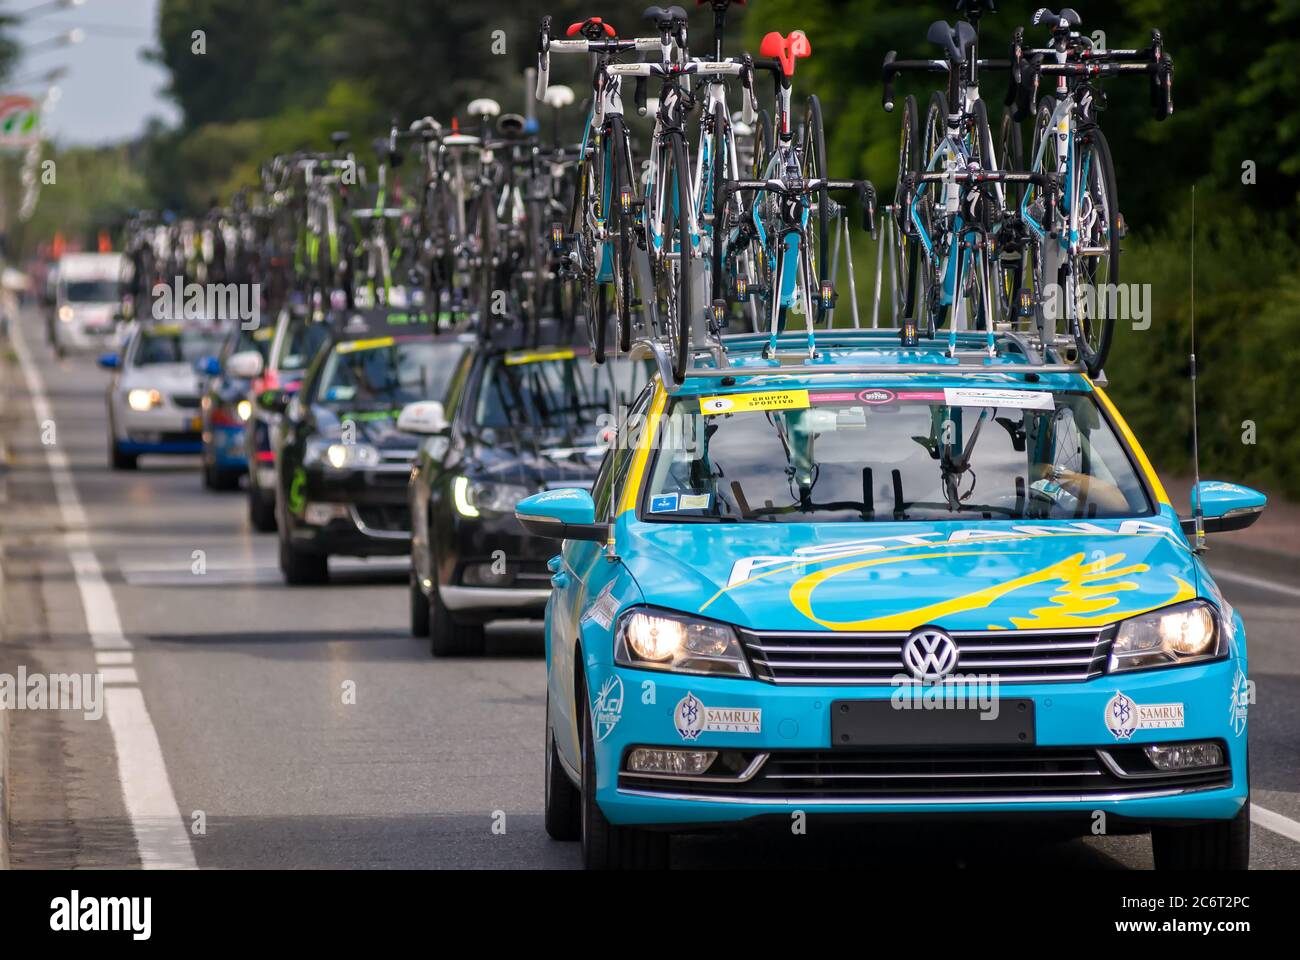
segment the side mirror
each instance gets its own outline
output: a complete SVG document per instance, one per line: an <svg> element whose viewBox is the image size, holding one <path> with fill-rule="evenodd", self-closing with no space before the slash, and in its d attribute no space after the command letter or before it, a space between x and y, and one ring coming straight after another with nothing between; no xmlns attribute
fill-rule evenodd
<svg viewBox="0 0 1300 960"><path fill-rule="evenodd" d="M442 403L437 401L420 401L408 404L402 409L397 420L396 429L401 432L425 436L441 434L446 432L449 426Z"/></svg>
<svg viewBox="0 0 1300 960"><path fill-rule="evenodd" d="M120 364L119 357L116 352L110 352L99 355L97 362L102 369L115 370L119 368Z"/></svg>
<svg viewBox="0 0 1300 960"><path fill-rule="evenodd" d="M263 368L263 360L261 354L255 350L236 352L227 358L225 367L227 374L234 378L251 380L261 375Z"/></svg>
<svg viewBox="0 0 1300 960"><path fill-rule="evenodd" d="M270 389L262 392L258 398L258 402L262 408L276 414L283 414L291 399L288 392L278 389Z"/></svg>
<svg viewBox="0 0 1300 960"><path fill-rule="evenodd" d="M607 535L607 525L596 522L594 503L589 491L579 488L561 488L536 494L519 501L515 509L515 516L529 533L542 537L603 542Z"/></svg>
<svg viewBox="0 0 1300 960"><path fill-rule="evenodd" d="M220 361L215 356L204 356L195 361L194 366L195 372L201 375L210 376L218 376L221 371Z"/></svg>
<svg viewBox="0 0 1300 960"><path fill-rule="evenodd" d="M1206 533L1226 532L1244 529L1252 525L1261 515L1268 501L1264 494L1245 486L1221 481L1202 481L1192 491L1193 512L1198 504L1203 512L1203 527ZM1190 535L1195 533L1195 515L1180 519L1183 532Z"/></svg>

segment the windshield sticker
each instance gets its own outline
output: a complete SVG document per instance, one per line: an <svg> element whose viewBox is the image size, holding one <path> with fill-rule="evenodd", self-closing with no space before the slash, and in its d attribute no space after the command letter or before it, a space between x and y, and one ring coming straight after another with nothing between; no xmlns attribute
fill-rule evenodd
<svg viewBox="0 0 1300 960"><path fill-rule="evenodd" d="M1050 411L1055 408L1051 393L1043 391L1032 391L974 388L944 388L945 404L952 406L997 407L1013 409L1046 410Z"/></svg>
<svg viewBox="0 0 1300 960"><path fill-rule="evenodd" d="M391 346L394 344L394 337L388 336L384 337L341 342L337 348L337 352L343 354L374 349Z"/></svg>
<svg viewBox="0 0 1300 960"><path fill-rule="evenodd" d="M575 351L571 349L556 349L551 350L519 351L505 354L503 363L507 366L511 366L558 360L571 360L575 358Z"/></svg>
<svg viewBox="0 0 1300 960"><path fill-rule="evenodd" d="M679 509L684 510L703 509L707 510L710 506L711 502L711 494L682 494L679 499Z"/></svg>
<svg viewBox="0 0 1300 960"><path fill-rule="evenodd" d="M1128 740L1138 729L1181 729L1184 725L1184 703L1175 703L1140 705L1121 692L1117 692L1106 705L1104 720L1107 728L1117 740Z"/></svg>
<svg viewBox="0 0 1300 960"><path fill-rule="evenodd" d="M716 415L742 412L790 409L806 409L810 406L809 390L768 391L756 393L700 397L700 412L705 415Z"/></svg>
<svg viewBox="0 0 1300 960"><path fill-rule="evenodd" d="M678 511L679 505L679 497L677 493L652 496L650 504L650 513L666 513Z"/></svg>

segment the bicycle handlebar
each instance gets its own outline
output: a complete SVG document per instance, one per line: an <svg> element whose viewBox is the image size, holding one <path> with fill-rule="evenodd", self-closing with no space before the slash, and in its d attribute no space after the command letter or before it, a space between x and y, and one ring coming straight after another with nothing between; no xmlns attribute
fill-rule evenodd
<svg viewBox="0 0 1300 960"><path fill-rule="evenodd" d="M538 41L538 61L535 94L537 100L543 100L549 85L550 52L574 54L589 53L608 53L660 51L662 42L660 37L644 37L622 40L615 38L607 40L571 39L553 39L551 32L551 17L542 18Z"/></svg>
<svg viewBox="0 0 1300 960"><path fill-rule="evenodd" d="M789 182L780 178L773 178L764 180L728 180L721 189L720 208L724 206L731 194L746 190L776 192L788 197L802 196L825 190L832 191L851 190L856 192L863 209L863 230L875 236L876 232L875 216L877 195L873 184L867 180L837 180L826 178L812 178L795 182Z"/></svg>

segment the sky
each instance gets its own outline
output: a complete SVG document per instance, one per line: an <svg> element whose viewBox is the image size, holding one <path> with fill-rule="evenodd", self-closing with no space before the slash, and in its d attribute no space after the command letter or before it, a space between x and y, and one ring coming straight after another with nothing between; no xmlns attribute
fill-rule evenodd
<svg viewBox="0 0 1300 960"><path fill-rule="evenodd" d="M38 46L25 56L13 73L15 80L29 83L11 83L9 88L39 96L46 88L38 76L58 67L67 67L68 74L57 82L62 95L46 116L46 133L62 145L100 144L128 139L141 132L148 118L156 116L173 125L177 120L177 109L161 92L168 78L164 69L141 60L141 52L155 44L159 0L85 0L82 5L66 9L45 9L19 25L14 33L24 46ZM53 7L49 0L0 0L0 10L17 16L35 7ZM47 46L44 41L63 35L76 26L86 31L81 43L74 46Z"/></svg>

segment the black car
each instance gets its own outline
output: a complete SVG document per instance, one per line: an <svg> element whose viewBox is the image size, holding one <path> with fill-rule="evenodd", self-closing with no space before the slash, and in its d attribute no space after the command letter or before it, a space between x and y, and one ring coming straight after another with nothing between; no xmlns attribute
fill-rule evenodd
<svg viewBox="0 0 1300 960"><path fill-rule="evenodd" d="M452 334L435 335L424 313L379 310L347 313L334 319L330 339L319 351L294 398L271 403L284 409L275 434L276 491L280 565L287 584L324 583L328 578L327 558L330 554L357 556L405 555L411 550L406 488L420 438L396 430L396 420L404 405L443 397L469 346L466 338Z"/></svg>
<svg viewBox="0 0 1300 960"><path fill-rule="evenodd" d="M249 393L251 416L244 431L248 469L249 519L254 529L267 533L276 529L275 457L272 441L275 427L281 415L273 407L287 403L298 390L308 367L322 345L329 339L330 325L315 319L312 312L303 305L285 305L279 314L268 354L251 382Z"/></svg>
<svg viewBox="0 0 1300 960"><path fill-rule="evenodd" d="M414 636L430 636L433 655L472 655L483 651L485 624L493 620L541 616L550 590L548 560L555 552L555 543L528 535L514 516L515 503L544 489L591 485L614 429L615 408L627 405L646 378L646 369L621 361L594 366L585 347L559 346L514 349L498 344L466 355L452 381L445 410L425 410L422 418L403 418L403 426L432 436L420 449L409 487L412 526L411 625ZM407 419L424 421L410 428Z"/></svg>
<svg viewBox="0 0 1300 960"><path fill-rule="evenodd" d="M238 487L240 478L248 471L245 438L246 426L252 414L252 406L248 398L250 381L265 360L274 331L271 327L245 328L237 321L230 326L218 355L201 358L195 368L208 377L201 402L202 442L202 475L204 486L212 490L232 490Z"/></svg>

